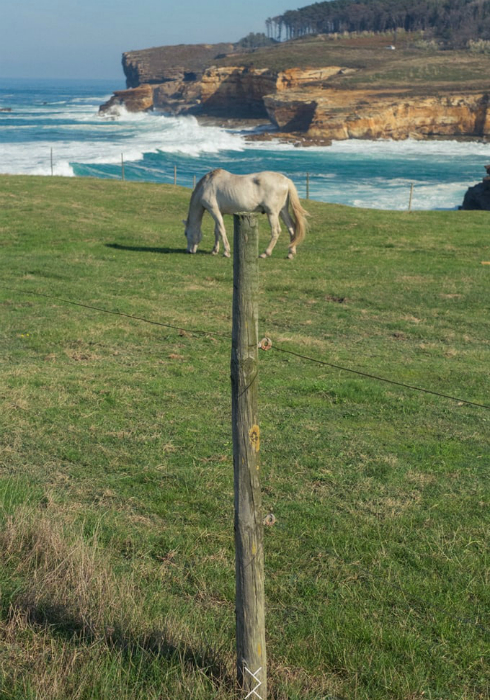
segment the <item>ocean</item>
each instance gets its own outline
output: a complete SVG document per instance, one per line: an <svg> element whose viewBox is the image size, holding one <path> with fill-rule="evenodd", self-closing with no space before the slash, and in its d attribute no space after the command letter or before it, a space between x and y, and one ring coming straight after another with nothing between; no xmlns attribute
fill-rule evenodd
<svg viewBox="0 0 490 700"><path fill-rule="evenodd" d="M120 179L123 159L126 180L173 183L175 170L178 184L189 187L207 171L220 166L237 174L271 169L282 172L294 181L301 196L305 197L308 173L310 199L367 208L401 210L408 209L411 183L413 187L412 208L421 210L440 209L458 209L467 187L480 181L485 174L483 166L490 162L490 144L475 142L406 140L397 142L352 140L335 142L329 147L300 148L275 142L246 142L246 131L200 125L194 117L174 117L156 113L136 114L123 113L116 120L98 116L98 108L115 90L124 88L124 82L65 80L26 80L0 79L0 111L0 124L0 173L13 174L54 175Z"/></svg>

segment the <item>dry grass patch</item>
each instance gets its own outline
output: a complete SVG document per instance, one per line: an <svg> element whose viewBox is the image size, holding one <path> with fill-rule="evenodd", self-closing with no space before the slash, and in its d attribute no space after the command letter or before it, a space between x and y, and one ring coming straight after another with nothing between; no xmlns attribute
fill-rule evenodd
<svg viewBox="0 0 490 700"><path fill-rule="evenodd" d="M86 542L72 520L49 507L45 514L20 506L13 516L7 517L0 538L0 565L12 571L18 587L7 608L6 618L0 621L0 638L4 642L0 658L0 669L10 688L17 688L27 698L54 700L65 698L93 698L99 682L106 686L97 697L151 698L184 697L233 697L220 693L231 686L232 658L223 664L223 654L200 638L199 630L186 628L171 615L157 615L158 602L142 588L137 572L116 575L107 549L99 545L97 533ZM172 667L168 672L174 679L163 689L152 688L147 668L155 663ZM145 573L154 578L156 568L160 568L162 578L176 555L173 551L159 566ZM108 667L115 669L118 677L109 682ZM132 667L132 679L125 677L127 664ZM113 683L120 689L114 693ZM186 689L189 694L177 695Z"/></svg>

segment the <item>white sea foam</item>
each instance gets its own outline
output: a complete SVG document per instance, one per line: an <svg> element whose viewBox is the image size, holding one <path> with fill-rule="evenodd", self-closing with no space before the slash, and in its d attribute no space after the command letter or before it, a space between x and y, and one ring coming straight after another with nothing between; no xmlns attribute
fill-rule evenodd
<svg viewBox="0 0 490 700"><path fill-rule="evenodd" d="M42 114L42 124L38 123L41 115L16 113L28 124L12 126L12 130L32 128L47 134L43 141L0 143L0 173L51 174L50 153L53 148L54 174L73 175L71 163L90 164L114 164L120 162L122 153L126 162L142 160L144 154L159 153L172 153L195 157L204 153L215 154L221 151L241 151L245 145L242 137L216 127L201 127L194 117L164 117L151 114L131 113L123 110L117 120L100 119L93 109L77 106L65 112L50 112ZM59 124L50 122L59 119L59 114L64 114L72 123L63 124L61 139ZM70 134L81 131L87 135L82 140ZM56 134L56 140L49 140L49 132Z"/></svg>
<svg viewBox="0 0 490 700"><path fill-rule="evenodd" d="M194 175L219 166L235 172L248 172L270 169L285 172L296 182L301 195L305 195L305 175L310 172L310 197L324 201L384 209L405 209L408 205L410 186L414 182L412 208L417 209L452 208L461 203L466 187L482 177L481 166L490 161L490 145L477 142L435 141L337 141L329 147L320 146L304 149L275 142L247 142L243 131L201 126L194 117L169 117L154 113L129 113L122 108L115 119L98 116L98 106L110 96L64 97L64 92L51 101L39 99L29 104L25 101L9 113L2 114L2 132L5 138L0 138L0 173L51 174L50 150L53 149L54 174L73 176L75 164L83 165L85 174L110 177L109 169L101 166L120 164L122 154L125 162L132 164L134 176L150 180L171 179L175 162L189 186Z"/></svg>

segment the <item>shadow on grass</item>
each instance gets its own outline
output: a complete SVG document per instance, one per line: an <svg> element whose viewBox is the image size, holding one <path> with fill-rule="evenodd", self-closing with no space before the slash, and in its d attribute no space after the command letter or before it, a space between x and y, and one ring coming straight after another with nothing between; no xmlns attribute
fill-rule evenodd
<svg viewBox="0 0 490 700"><path fill-rule="evenodd" d="M106 244L105 243L106 247L118 250L133 252L148 252L160 254L187 254L186 248L173 248L163 247L141 246L131 246L114 243ZM209 254L204 251L198 250L196 254Z"/></svg>
<svg viewBox="0 0 490 700"><path fill-rule="evenodd" d="M51 634L66 641L80 645L104 641L108 648L120 651L128 659L132 659L144 652L148 657L165 659L167 662L180 664L197 670L207 675L212 682L219 686L233 690L236 685L235 679L230 674L224 662L219 659L220 650L212 648L194 648L184 642L177 642L171 639L172 635L168 630L152 630L145 634L138 635L118 624L106 625L104 630L98 629L90 621L75 614L62 604L46 602L41 603L30 600L28 595L24 600L17 602L16 609L21 610L30 624L48 628ZM11 607L10 614L15 610Z"/></svg>

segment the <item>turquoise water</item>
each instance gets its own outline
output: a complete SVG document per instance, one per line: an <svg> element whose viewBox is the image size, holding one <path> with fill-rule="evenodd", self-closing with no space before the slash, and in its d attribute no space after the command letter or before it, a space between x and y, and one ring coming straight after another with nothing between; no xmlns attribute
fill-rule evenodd
<svg viewBox="0 0 490 700"><path fill-rule="evenodd" d="M0 107L12 110L0 112L0 173L51 175L51 155L55 175L120 178L122 158L126 179L162 182L173 182L176 167L178 184L191 187L195 176L198 180L209 169L221 167L236 173L277 170L291 177L296 184L301 196L305 196L307 172L309 176L311 198L354 206L397 210L407 209L411 182L414 186L412 207L416 209L454 209L461 203L467 187L481 180L484 174L483 166L490 161L490 145L476 142L436 141L366 141L356 140L336 142L330 147L302 148L276 143L252 143L245 141L246 132L201 126L193 117L172 117L155 113L131 115L123 110L116 119L98 117L98 107L116 89L123 89L125 84L103 81L0 80Z"/></svg>

